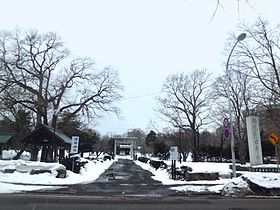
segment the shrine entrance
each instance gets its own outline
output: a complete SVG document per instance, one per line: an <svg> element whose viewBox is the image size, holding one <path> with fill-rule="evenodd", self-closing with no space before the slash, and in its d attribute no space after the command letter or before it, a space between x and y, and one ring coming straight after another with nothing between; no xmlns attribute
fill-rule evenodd
<svg viewBox="0 0 280 210"><path fill-rule="evenodd" d="M114 155L128 156L128 155L132 157L133 159L135 156L136 144L137 138L135 137L116 137L118 138L113 138L114 142Z"/></svg>

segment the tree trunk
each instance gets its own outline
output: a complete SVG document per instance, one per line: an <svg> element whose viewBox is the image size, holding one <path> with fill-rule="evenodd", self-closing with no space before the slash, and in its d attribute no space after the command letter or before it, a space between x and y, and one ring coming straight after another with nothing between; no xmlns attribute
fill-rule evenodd
<svg viewBox="0 0 280 210"><path fill-rule="evenodd" d="M21 151L17 153L17 155L12 158L14 160L18 160L25 150L21 150Z"/></svg>
<svg viewBox="0 0 280 210"><path fill-rule="evenodd" d="M38 147L37 146L33 146L32 144L31 153L31 161L37 161L38 155Z"/></svg>
<svg viewBox="0 0 280 210"><path fill-rule="evenodd" d="M237 123L238 123L237 126L237 142L238 150L239 160L241 164L246 164L246 155L244 147L244 143L242 138L241 135L241 125L240 121L241 122L240 118L238 118Z"/></svg>
<svg viewBox="0 0 280 210"><path fill-rule="evenodd" d="M192 150L193 162L198 162L197 151L198 146L197 145L197 135L196 135L197 133L195 129L192 130L193 142L193 148Z"/></svg>
<svg viewBox="0 0 280 210"><path fill-rule="evenodd" d="M183 160L183 162L186 162L187 160L187 158L189 154L189 152L182 152Z"/></svg>
<svg viewBox="0 0 280 210"><path fill-rule="evenodd" d="M238 150L239 160L241 164L246 164L246 154L245 152L243 143L241 139L239 139L238 144Z"/></svg>

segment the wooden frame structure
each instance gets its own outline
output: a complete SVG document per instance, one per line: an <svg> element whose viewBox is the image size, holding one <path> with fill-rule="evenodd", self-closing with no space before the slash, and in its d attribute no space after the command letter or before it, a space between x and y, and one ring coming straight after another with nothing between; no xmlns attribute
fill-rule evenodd
<svg viewBox="0 0 280 210"><path fill-rule="evenodd" d="M59 159L59 163L65 156L65 150L69 150L71 145L71 139L60 131L54 128L43 125L41 125L33 131L22 139L21 141L32 148L31 156L31 160L37 160L38 155L38 151L42 150L40 162L57 162Z"/></svg>

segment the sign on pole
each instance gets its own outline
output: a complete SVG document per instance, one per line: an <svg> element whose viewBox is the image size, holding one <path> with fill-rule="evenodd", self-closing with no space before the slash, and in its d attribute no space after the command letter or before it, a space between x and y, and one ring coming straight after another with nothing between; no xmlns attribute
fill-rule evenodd
<svg viewBox="0 0 280 210"><path fill-rule="evenodd" d="M230 122L229 123L229 118L225 117L223 121L223 125L224 127L228 127Z"/></svg>
<svg viewBox="0 0 280 210"><path fill-rule="evenodd" d="M230 131L229 128L224 128L224 137L227 139L229 139L230 135Z"/></svg>
<svg viewBox="0 0 280 210"><path fill-rule="evenodd" d="M274 132L272 132L270 136L268 138L270 142L274 145L280 140L279 136Z"/></svg>
<svg viewBox="0 0 280 210"><path fill-rule="evenodd" d="M280 137L274 132L272 132L270 136L268 138L270 142L274 145L275 149L275 154L277 162L277 164L278 174L280 171L279 166L278 147L277 143L280 141Z"/></svg>
<svg viewBox="0 0 280 210"><path fill-rule="evenodd" d="M170 159L173 160L178 160L178 147L176 146L172 146L174 147L170 147Z"/></svg>
<svg viewBox="0 0 280 210"><path fill-rule="evenodd" d="M70 154L74 154L78 153L79 141L79 136L72 136L72 140Z"/></svg>
<svg viewBox="0 0 280 210"><path fill-rule="evenodd" d="M223 121L224 130L223 134L224 132L224 135L225 139L229 139L230 136L229 123L230 125L229 118L225 117Z"/></svg>

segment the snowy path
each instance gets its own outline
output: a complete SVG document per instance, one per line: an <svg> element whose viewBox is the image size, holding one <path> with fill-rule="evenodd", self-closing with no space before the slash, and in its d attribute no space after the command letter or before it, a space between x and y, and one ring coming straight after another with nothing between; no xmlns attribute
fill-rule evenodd
<svg viewBox="0 0 280 210"><path fill-rule="evenodd" d="M151 178L152 173L146 170L144 170L139 166L135 164L132 160L124 159L120 159L113 163L95 182L86 184L78 184L70 186L69 187L56 190L55 193L85 195L111 196L150 196L154 197L163 196L174 194L174 191L170 190L168 186L162 185L162 183ZM43 191L44 193L47 191Z"/></svg>
<svg viewBox="0 0 280 210"><path fill-rule="evenodd" d="M30 170L34 166L47 169L50 168L50 164L54 169L62 166L59 164L47 163L28 161L19 160L15 161L6 161L0 160L0 188L0 193L7 193L24 192L36 190L51 189L55 189L59 187L80 183L87 183L95 181L115 160L99 161L91 161L82 168L80 174L77 174L67 170L67 177L63 179L57 178L55 174L45 173L41 174L31 175L27 172L22 173L22 172L15 171L14 173L2 173L1 170L4 170L6 168L16 168L24 166L26 171Z"/></svg>

